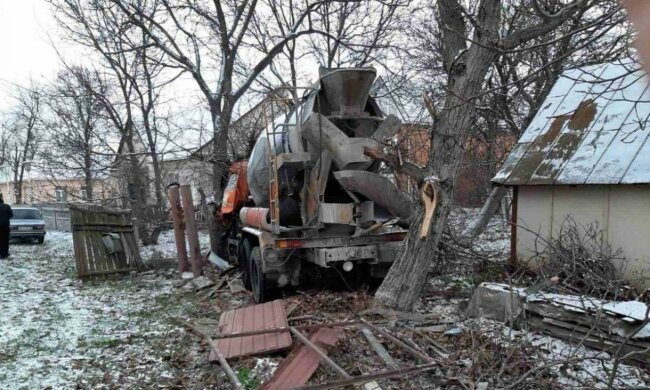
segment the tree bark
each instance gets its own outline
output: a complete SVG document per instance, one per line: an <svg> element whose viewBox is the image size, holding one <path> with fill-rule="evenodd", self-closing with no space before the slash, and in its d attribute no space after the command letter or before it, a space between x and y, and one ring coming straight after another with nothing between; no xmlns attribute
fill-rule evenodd
<svg viewBox="0 0 650 390"><path fill-rule="evenodd" d="M492 47L496 44L498 37L497 33L500 19L500 0L483 0L477 18L482 28L474 33L474 40L481 44L472 44L467 51L457 39L445 39L446 45L445 66L449 73L447 82L448 92L443 109L439 115L433 130L428 168L431 176L425 180L432 181L440 201L430 224L430 233L423 241L417 237L423 220L423 207L419 206L416 219L412 224L401 255L391 268L382 284L375 295L376 300L383 305L406 311L412 310L426 284L430 266L440 242L453 201L453 196L457 171L462 156L464 136L471 127L475 113L471 104L465 100L479 93L490 65L496 57L497 51ZM444 0L439 3L444 4L440 22L442 26L459 25L449 21L463 18L461 6L454 0ZM445 37L454 36L460 31L448 31Z"/></svg>
<svg viewBox="0 0 650 390"><path fill-rule="evenodd" d="M499 186L493 188L488 198L482 207L476 219L472 221L462 233L462 236L468 238L474 238L481 234L491 219L498 209L504 197L508 192L508 187Z"/></svg>

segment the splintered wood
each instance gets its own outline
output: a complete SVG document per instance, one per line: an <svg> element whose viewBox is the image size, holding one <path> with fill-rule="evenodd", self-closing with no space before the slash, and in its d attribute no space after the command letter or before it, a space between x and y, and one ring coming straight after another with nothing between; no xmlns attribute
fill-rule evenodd
<svg viewBox="0 0 650 390"><path fill-rule="evenodd" d="M306 345L302 345L293 349L289 355L284 359L275 372L273 377L262 386L261 390L278 390L289 389L303 385L310 379L319 366L320 362L320 358L318 354ZM336 342L343 336L343 331L338 328L322 328L315 331L307 338L313 343L325 351L335 346Z"/></svg>
<svg viewBox="0 0 650 390"><path fill-rule="evenodd" d="M245 332L270 330L288 327L285 309L281 299L268 303L240 308L222 313L220 319L219 330L222 335L230 335ZM215 344L226 359L266 354L290 349L292 342L290 331L282 332L261 334L248 336L219 339ZM210 361L214 362L218 360L213 350L210 355Z"/></svg>

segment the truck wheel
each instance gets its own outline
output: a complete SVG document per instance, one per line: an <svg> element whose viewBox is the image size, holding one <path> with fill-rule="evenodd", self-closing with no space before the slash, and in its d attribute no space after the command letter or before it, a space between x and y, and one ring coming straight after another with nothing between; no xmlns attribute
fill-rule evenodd
<svg viewBox="0 0 650 390"><path fill-rule="evenodd" d="M242 281L245 288L250 291L251 289L250 264L251 253L252 251L250 241L246 239L243 239L241 249L239 255L239 266L242 273Z"/></svg>
<svg viewBox="0 0 650 390"><path fill-rule="evenodd" d="M37 243L39 244L43 244L44 242L44 236L41 236L37 238Z"/></svg>
<svg viewBox="0 0 650 390"><path fill-rule="evenodd" d="M265 276L262 271L262 260L259 246L257 246L252 249L250 260L250 275L252 286L253 297L255 303L264 303L269 297L269 293L268 284Z"/></svg>

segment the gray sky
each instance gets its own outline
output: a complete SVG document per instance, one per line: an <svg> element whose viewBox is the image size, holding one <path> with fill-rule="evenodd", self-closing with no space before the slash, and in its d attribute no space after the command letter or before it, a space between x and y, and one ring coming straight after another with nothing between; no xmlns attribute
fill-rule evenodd
<svg viewBox="0 0 650 390"><path fill-rule="evenodd" d="M52 79L59 67L59 61L56 53L49 41L48 32L55 36L55 21L48 4L43 0L0 0L0 54L0 106L0 111L6 103L8 93L13 88L7 83L13 83L28 87L31 79L35 82L41 82Z"/></svg>

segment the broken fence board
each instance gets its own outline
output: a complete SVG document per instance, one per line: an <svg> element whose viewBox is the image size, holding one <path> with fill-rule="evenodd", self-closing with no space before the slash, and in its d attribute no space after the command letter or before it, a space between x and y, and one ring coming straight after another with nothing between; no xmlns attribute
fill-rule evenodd
<svg viewBox="0 0 650 390"><path fill-rule="evenodd" d="M282 361L276 370L274 376L261 387L261 390L280 390L291 389L295 387L304 385L310 378L318 368L320 363L320 356L306 345L302 344L292 350L288 356ZM325 350L334 346L338 340L342 337L343 331L338 328L320 328L307 337L310 341Z"/></svg>

